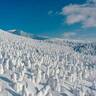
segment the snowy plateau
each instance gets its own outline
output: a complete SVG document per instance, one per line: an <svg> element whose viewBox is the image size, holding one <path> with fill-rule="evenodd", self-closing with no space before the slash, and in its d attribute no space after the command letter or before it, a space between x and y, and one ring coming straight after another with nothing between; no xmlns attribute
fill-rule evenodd
<svg viewBox="0 0 96 96"><path fill-rule="evenodd" d="M95 41L85 40L74 40L60 39L56 39L38 40L25 37L16 35L8 32L6 31L0 30L0 96L96 96L96 43Z"/></svg>

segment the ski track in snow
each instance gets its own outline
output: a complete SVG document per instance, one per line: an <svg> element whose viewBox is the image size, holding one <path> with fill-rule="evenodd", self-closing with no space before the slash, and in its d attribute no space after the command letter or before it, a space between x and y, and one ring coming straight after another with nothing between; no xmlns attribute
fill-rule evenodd
<svg viewBox="0 0 96 96"><path fill-rule="evenodd" d="M14 35L10 33L0 30L0 96L96 96L96 51L96 42L91 41L91 42L71 40L56 39L44 40L36 40L20 36Z"/></svg>

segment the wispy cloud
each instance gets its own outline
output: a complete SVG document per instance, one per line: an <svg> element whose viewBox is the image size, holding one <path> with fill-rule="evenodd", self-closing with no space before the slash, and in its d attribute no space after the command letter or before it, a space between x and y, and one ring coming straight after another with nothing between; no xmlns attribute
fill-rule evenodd
<svg viewBox="0 0 96 96"><path fill-rule="evenodd" d="M48 15L52 15L53 13L53 11L51 9L49 12L48 10Z"/></svg>
<svg viewBox="0 0 96 96"><path fill-rule="evenodd" d="M62 35L62 37L67 38L72 38L76 36L77 34L74 32L64 32Z"/></svg>
<svg viewBox="0 0 96 96"><path fill-rule="evenodd" d="M66 16L66 23L70 25L71 24L80 23L83 25L81 26L85 28L86 26L87 28L92 27L96 27L96 0L88 0L85 4L79 5L81 4L77 5L79 4L71 4L62 8L62 12L60 13L62 16Z"/></svg>
<svg viewBox="0 0 96 96"><path fill-rule="evenodd" d="M96 0L87 0L88 3L96 3Z"/></svg>

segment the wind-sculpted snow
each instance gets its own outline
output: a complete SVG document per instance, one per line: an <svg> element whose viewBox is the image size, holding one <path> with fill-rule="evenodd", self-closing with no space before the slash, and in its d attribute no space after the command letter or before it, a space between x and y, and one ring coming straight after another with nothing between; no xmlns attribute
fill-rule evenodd
<svg viewBox="0 0 96 96"><path fill-rule="evenodd" d="M96 54L92 53L95 52L96 42L92 43L91 41L92 46L88 43L84 44L83 42L75 42L71 41L71 44L69 41L59 40L35 40L11 34L4 31L0 30L0 96L96 96ZM76 48L74 50L74 46L77 47L82 45L84 45L84 49L83 47L79 52ZM89 52L91 49L91 53ZM93 47L94 44L94 49Z"/></svg>

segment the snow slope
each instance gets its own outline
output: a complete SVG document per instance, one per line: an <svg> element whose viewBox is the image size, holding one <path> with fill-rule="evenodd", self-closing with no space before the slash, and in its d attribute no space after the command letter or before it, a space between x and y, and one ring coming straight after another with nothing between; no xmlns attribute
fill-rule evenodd
<svg viewBox="0 0 96 96"><path fill-rule="evenodd" d="M2 30L0 30L0 96L96 96L96 42L77 41L75 40L72 41L68 40L50 39L52 40L37 40L24 37L15 35L12 34Z"/></svg>
<svg viewBox="0 0 96 96"><path fill-rule="evenodd" d="M25 32L21 30L18 30L14 29L12 30L8 30L8 32L21 36L23 36L34 39L41 40L45 40L49 38L47 36L43 36L37 35L31 33Z"/></svg>

